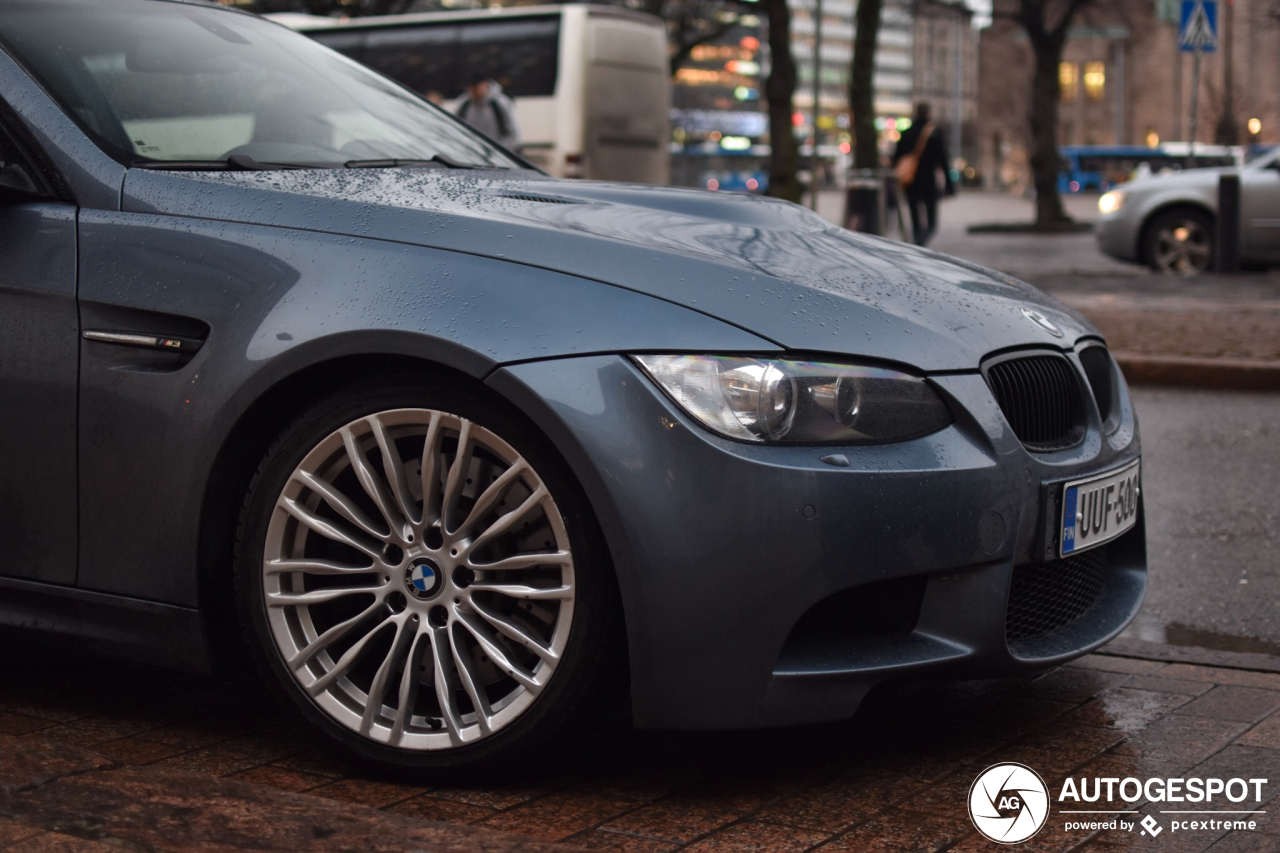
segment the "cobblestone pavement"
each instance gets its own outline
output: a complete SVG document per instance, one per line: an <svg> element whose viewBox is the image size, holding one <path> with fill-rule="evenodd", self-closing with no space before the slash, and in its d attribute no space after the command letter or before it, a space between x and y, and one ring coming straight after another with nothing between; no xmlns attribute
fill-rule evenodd
<svg viewBox="0 0 1280 853"><path fill-rule="evenodd" d="M0 845L13 851L267 848L519 850L520 837L616 851L966 851L997 848L976 834L964 808L969 789L980 770L998 761L1019 761L1036 769L1056 792L1065 776L1268 778L1262 810L1280 803L1280 659L1260 656L1272 673L1097 654L1036 677L940 685L878 701L845 724L764 732L699 734L636 732L620 713L490 782L420 785L367 777L312 744L249 678L210 680L7 641L0 679ZM1156 839L1133 832L1067 830L1056 806L1042 832L1021 849L1035 851L1138 849L1240 851L1280 851L1280 819L1256 814L1257 831L1167 832ZM1113 803L1109 808L1138 809L1167 824L1166 806ZM365 843L347 842L361 826Z"/></svg>

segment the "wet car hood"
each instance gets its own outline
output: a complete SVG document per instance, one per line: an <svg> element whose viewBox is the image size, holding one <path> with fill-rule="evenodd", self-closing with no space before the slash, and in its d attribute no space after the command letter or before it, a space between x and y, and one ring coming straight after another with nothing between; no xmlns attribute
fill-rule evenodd
<svg viewBox="0 0 1280 853"><path fill-rule="evenodd" d="M895 361L925 370L975 369L986 353L1016 345L1071 346L1080 335L1097 334L1082 317L1053 298L1000 273L899 243L840 230L801 206L755 196L645 186L557 180L534 173L424 169L317 170L244 172L159 172L134 169L126 177L123 202L125 210L278 226L401 242L498 258L573 274L658 297L726 321L791 350ZM1055 337L1025 316L1024 307L1042 313L1065 334Z"/></svg>

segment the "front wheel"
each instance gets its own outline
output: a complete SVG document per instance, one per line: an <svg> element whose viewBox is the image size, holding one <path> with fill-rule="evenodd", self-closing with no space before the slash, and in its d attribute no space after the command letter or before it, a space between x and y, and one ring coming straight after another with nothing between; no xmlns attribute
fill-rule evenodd
<svg viewBox="0 0 1280 853"><path fill-rule="evenodd" d="M1208 215L1200 211L1189 209L1175 209L1158 214L1148 227L1146 255L1153 270L1161 273L1187 276L1196 275L1210 269L1213 256L1213 221Z"/></svg>
<svg viewBox="0 0 1280 853"><path fill-rule="evenodd" d="M523 419L485 398L415 381L398 381L333 397L317 405L286 431L264 459L243 511L237 560L237 587L241 613L261 665L318 733L359 759L397 770L482 765L545 741L616 669L616 613L609 568L582 495L561 462Z"/></svg>

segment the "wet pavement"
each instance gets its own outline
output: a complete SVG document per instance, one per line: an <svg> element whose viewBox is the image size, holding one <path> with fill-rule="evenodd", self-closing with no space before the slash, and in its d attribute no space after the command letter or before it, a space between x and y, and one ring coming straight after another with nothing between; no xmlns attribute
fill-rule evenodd
<svg viewBox="0 0 1280 853"><path fill-rule="evenodd" d="M308 741L290 716L276 711L251 678L206 679L69 653L6 636L8 652L0 668L0 847L11 850L380 849L546 850L534 841L620 851L962 851L996 849L975 832L964 805L976 775L994 762L1019 761L1037 770L1056 794L1065 776L1269 778L1256 809L1270 811L1280 790L1280 658L1266 672L1096 655L1036 677L928 686L910 695L882 696L847 723L776 731L708 734L636 732L621 712L489 780L464 783L394 781L364 775ZM1138 832L1066 830L1067 816L1055 802L1045 828L1022 849L1038 851L1141 849L1241 851L1280 849L1280 820L1260 813L1253 831L1172 832L1154 840ZM1125 802L1091 804L1090 808L1138 811L1168 825L1163 805Z"/></svg>
<svg viewBox="0 0 1280 853"><path fill-rule="evenodd" d="M1280 394L1178 389L1137 388L1132 391L1142 431L1150 577L1147 599L1128 635L1149 640L1238 651L1280 654L1280 512L1274 491L1280 482Z"/></svg>

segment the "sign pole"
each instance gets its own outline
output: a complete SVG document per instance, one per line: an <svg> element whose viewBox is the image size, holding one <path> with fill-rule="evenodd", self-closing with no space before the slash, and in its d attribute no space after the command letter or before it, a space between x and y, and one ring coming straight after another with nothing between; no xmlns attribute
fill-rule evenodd
<svg viewBox="0 0 1280 853"><path fill-rule="evenodd" d="M1218 3L1214 0L1182 0L1178 41L1181 51L1193 53L1189 131L1189 148L1186 167L1193 168L1197 132L1201 61L1201 53L1216 51L1218 39Z"/></svg>
<svg viewBox="0 0 1280 853"><path fill-rule="evenodd" d="M1194 156L1196 141L1198 105L1198 99L1200 83L1201 51L1197 49L1193 53L1192 85L1191 94L1189 126L1190 143L1187 165L1188 169L1194 167Z"/></svg>

